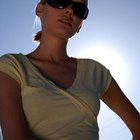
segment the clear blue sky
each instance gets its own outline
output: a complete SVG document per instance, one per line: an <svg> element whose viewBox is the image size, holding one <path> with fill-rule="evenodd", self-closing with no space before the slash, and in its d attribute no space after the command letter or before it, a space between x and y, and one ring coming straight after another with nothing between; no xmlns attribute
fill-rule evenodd
<svg viewBox="0 0 140 140"><path fill-rule="evenodd" d="M140 112L140 85L139 87L140 79L140 15L140 0L90 0L89 5L90 13L88 19L84 23L80 33L71 39L68 48L69 55L75 56L86 57L90 57L94 59L99 59L99 61L108 67L126 95ZM36 44L32 43L32 34L38 30L36 27L33 31L33 24L35 16L34 13L34 7L38 0L22 0L24 1L16 0L12 1L0 0L0 55L7 53L28 53L36 48ZM129 131L120 118L103 104L99 115L100 140L131 140L131 135Z"/></svg>

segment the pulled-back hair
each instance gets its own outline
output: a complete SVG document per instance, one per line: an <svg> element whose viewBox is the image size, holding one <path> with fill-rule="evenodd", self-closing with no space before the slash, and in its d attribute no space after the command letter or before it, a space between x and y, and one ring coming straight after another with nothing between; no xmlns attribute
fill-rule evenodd
<svg viewBox="0 0 140 140"><path fill-rule="evenodd" d="M33 35L33 41L39 43L41 38L41 35L42 31L39 31Z"/></svg>
<svg viewBox="0 0 140 140"><path fill-rule="evenodd" d="M39 43L40 43L41 35L42 31L41 30L37 32L33 35L33 41ZM39 0L39 3L41 3L45 0ZM35 20L35 22L36 22L36 21Z"/></svg>

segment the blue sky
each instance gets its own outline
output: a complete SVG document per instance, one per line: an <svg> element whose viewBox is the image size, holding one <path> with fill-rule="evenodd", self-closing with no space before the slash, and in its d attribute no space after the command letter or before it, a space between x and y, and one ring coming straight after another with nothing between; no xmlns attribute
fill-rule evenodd
<svg viewBox="0 0 140 140"><path fill-rule="evenodd" d="M109 68L112 74L115 78L126 95L140 112L140 85L139 87L140 79L139 73L140 71L140 0L89 0L89 7L90 11L88 19L84 22L83 27L79 33L75 37L71 38L68 47L68 52L70 56L81 57L89 57L93 59L96 59L102 63ZM22 1L18 0L10 1L0 0L0 55L7 53L18 53L20 52L25 54L28 53L36 48L36 44L32 43L32 34L37 31L39 27L32 29L35 17L34 12L34 7L38 0L26 0ZM98 120L99 120L100 134L100 140L131 140L131 135L129 131L120 118L103 104L102 105Z"/></svg>

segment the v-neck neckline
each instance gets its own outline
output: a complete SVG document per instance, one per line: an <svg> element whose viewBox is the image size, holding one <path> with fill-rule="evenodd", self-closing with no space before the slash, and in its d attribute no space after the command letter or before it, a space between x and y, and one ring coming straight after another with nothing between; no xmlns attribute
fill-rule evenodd
<svg viewBox="0 0 140 140"><path fill-rule="evenodd" d="M78 57L77 59L76 57L77 65L75 78L71 85L67 88L65 88L59 85L53 81L43 76L41 73L29 59L27 56L21 53L20 54L25 60L32 69L33 70L46 82L49 82L51 84L55 85L55 86L64 90L68 90L67 91L74 87L76 85L77 81L79 78L79 73L80 75L79 71L80 67L79 69L80 65Z"/></svg>

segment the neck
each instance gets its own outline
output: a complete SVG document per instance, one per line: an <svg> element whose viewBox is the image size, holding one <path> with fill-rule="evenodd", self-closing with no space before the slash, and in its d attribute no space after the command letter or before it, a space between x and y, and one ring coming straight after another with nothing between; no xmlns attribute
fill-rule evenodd
<svg viewBox="0 0 140 140"><path fill-rule="evenodd" d="M42 36L40 43L38 47L35 51L30 54L31 57L41 60L45 60L53 62L67 61L69 58L66 51L67 40L64 41L64 40L57 38L46 37L48 38L46 39L45 37L45 40Z"/></svg>

